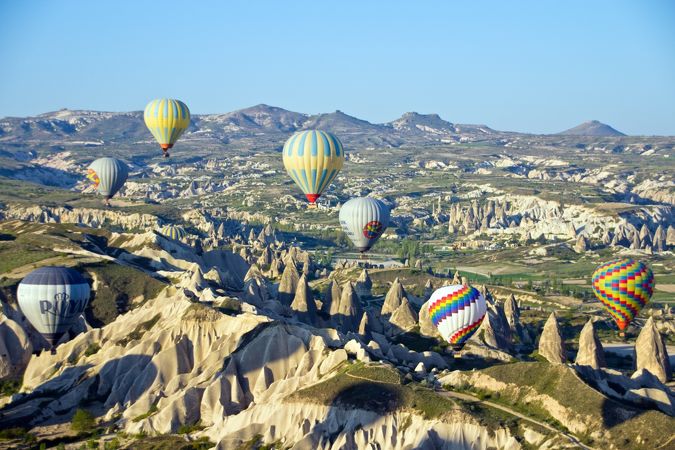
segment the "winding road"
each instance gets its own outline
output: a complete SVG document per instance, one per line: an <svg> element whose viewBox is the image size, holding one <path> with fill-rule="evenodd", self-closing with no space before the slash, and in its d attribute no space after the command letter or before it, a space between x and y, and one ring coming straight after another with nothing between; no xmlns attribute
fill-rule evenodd
<svg viewBox="0 0 675 450"><path fill-rule="evenodd" d="M466 402L479 403L502 411L529 422L533 423L550 431L561 435L580 448L587 450L594 450L593 448L586 445L581 442L574 436L568 433L555 428L548 424L522 414L506 406L494 402L482 400L474 396L469 394L437 389L435 392L442 396L452 399L458 399Z"/></svg>
<svg viewBox="0 0 675 450"><path fill-rule="evenodd" d="M478 403L497 409L541 427L564 437L570 442L580 448L587 450L594 450L594 448L586 445L581 442L574 436L568 433L555 428L548 424L523 414L506 406L494 402L482 400L470 394L462 393L440 389L433 389L437 394L450 399L457 399L465 402ZM376 383L387 384L392 384L383 381L375 380L351 374L347 371L346 375L350 377Z"/></svg>

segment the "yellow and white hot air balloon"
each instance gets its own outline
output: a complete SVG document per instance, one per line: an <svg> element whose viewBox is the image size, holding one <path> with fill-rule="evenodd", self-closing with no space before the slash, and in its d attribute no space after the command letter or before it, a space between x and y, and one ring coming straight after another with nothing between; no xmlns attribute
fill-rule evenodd
<svg viewBox="0 0 675 450"><path fill-rule="evenodd" d="M189 126L190 122L190 112L187 106L183 102L173 99L163 98L152 100L146 107L144 113L144 119L146 125L162 148L165 157L169 156L168 149L172 148L174 144Z"/></svg>
<svg viewBox="0 0 675 450"><path fill-rule="evenodd" d="M319 130L308 130L298 132L289 138L283 149L283 163L289 175L304 193L312 206L337 175L343 166L345 158L343 147L339 139L331 133Z"/></svg>

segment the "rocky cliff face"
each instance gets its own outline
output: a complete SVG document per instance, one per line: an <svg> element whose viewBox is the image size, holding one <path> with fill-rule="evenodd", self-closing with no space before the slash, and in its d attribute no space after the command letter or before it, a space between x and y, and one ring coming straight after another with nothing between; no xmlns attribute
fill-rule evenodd
<svg viewBox="0 0 675 450"><path fill-rule="evenodd" d="M7 220L14 219L40 223L68 223L79 224L95 228L99 228L104 225L115 225L127 230L152 229L158 226L158 218L148 214L141 214L135 213L131 214L110 210L83 208L76 208L68 209L61 207L51 207L43 206L23 207L8 205L10 206L0 211L0 218Z"/></svg>
<svg viewBox="0 0 675 450"><path fill-rule="evenodd" d="M0 426L31 425L64 420L84 401L90 411L113 422L128 433L174 433L181 425L199 422L205 429L199 433L218 443L218 448L228 449L260 433L266 442L283 441L297 448L364 448L367 442L389 443L387 448L480 448L517 449L519 445L506 429L491 429L461 412L430 421L410 411L394 410L385 414L354 408L288 401L289 395L332 375L337 367L353 354L362 360L383 357L385 351L393 361L404 361L416 354L410 365L430 368L445 362L436 354L417 354L400 345L390 347L384 340L381 347L373 341L366 347L353 339L348 342L333 331L308 328L281 322L248 312L229 316L207 306L189 301L173 288L168 288L159 297L124 315L105 327L88 331L59 346L55 355L44 353L32 357L25 372L22 392L3 408ZM100 349L92 354L86 350L100 344Z"/></svg>
<svg viewBox="0 0 675 450"><path fill-rule="evenodd" d="M635 347L637 371L644 369L648 371L664 383L670 379L672 372L667 351L662 338L655 325L654 319L650 317L641 331L636 341Z"/></svg>

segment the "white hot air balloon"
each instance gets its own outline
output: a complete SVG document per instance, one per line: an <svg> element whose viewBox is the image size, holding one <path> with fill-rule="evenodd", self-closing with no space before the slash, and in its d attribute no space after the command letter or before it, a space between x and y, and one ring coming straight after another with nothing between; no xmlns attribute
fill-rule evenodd
<svg viewBox="0 0 675 450"><path fill-rule="evenodd" d="M89 300L90 294L90 287L88 283L79 272L71 268L59 267L43 267L30 272L20 283L17 290L18 303L22 312L33 326L49 343L53 348L59 340L76 322L83 313Z"/></svg>
<svg viewBox="0 0 675 450"><path fill-rule="evenodd" d="M430 298L428 304L428 313L433 323L437 328L443 338L457 350L461 349L465 343L476 331L480 325L486 313L487 309L485 298L476 288L466 285L451 285L437 289Z"/></svg>
<svg viewBox="0 0 675 450"><path fill-rule="evenodd" d="M383 233L389 224L390 214L389 208L380 200L368 197L359 197L348 200L342 207L339 212L339 217L340 223L344 231L359 251L363 253L369 250L375 243Z"/></svg>

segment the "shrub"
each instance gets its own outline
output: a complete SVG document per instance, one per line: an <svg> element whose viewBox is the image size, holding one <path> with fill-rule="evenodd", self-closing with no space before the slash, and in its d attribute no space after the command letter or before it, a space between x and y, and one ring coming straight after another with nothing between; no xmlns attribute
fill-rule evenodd
<svg viewBox="0 0 675 450"><path fill-rule="evenodd" d="M93 415L89 412L83 409L77 409L71 421L71 430L77 433L82 433L90 431L94 428L95 424L95 419Z"/></svg>
<svg viewBox="0 0 675 450"><path fill-rule="evenodd" d="M84 355L88 357L89 356L93 355L99 351L101 347L96 343L91 343L86 349L84 353Z"/></svg>

